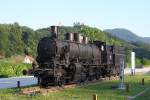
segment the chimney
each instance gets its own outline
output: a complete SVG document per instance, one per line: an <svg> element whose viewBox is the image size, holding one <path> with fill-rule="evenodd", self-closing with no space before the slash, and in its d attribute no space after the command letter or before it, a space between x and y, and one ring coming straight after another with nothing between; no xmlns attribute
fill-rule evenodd
<svg viewBox="0 0 150 100"><path fill-rule="evenodd" d="M59 37L58 36L58 26L51 26L51 33L52 35L51 36L55 38Z"/></svg>

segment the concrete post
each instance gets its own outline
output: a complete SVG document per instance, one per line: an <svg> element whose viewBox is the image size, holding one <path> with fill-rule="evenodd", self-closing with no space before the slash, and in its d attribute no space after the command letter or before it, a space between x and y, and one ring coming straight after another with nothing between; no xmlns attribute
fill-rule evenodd
<svg viewBox="0 0 150 100"><path fill-rule="evenodd" d="M135 75L135 52L131 52L131 75Z"/></svg>

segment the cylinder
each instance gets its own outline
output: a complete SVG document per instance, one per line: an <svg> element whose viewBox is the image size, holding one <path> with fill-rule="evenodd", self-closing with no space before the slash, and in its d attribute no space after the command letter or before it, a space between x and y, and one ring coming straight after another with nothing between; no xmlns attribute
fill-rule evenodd
<svg viewBox="0 0 150 100"><path fill-rule="evenodd" d="M68 40L73 41L74 40L73 33L66 33L65 36L65 40Z"/></svg>
<svg viewBox="0 0 150 100"><path fill-rule="evenodd" d="M58 26L51 26L51 31L52 37L57 38L58 34Z"/></svg>
<svg viewBox="0 0 150 100"><path fill-rule="evenodd" d="M88 38L85 36L83 36L83 43L87 44L88 42Z"/></svg>
<svg viewBox="0 0 150 100"><path fill-rule="evenodd" d="M74 35L74 40L75 42L79 42L79 33L73 33Z"/></svg>
<svg viewBox="0 0 150 100"><path fill-rule="evenodd" d="M80 33L79 36L79 43L83 43L83 37Z"/></svg>

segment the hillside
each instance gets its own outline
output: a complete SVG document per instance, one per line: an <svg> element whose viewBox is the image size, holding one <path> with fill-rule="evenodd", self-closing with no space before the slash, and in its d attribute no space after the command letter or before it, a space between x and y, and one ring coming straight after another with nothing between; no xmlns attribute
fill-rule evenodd
<svg viewBox="0 0 150 100"><path fill-rule="evenodd" d="M150 44L150 37L142 37L138 36L134 33L129 30L121 28L117 28L113 29L107 29L103 31L110 33L112 35L124 40L128 42L141 42Z"/></svg>
<svg viewBox="0 0 150 100"><path fill-rule="evenodd" d="M141 37L142 41L146 42L144 43L149 43L150 45L150 37Z"/></svg>

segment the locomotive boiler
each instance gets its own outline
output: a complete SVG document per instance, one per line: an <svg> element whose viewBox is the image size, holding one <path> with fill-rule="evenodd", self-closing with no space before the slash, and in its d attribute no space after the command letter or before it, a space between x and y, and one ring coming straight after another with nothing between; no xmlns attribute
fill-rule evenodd
<svg viewBox="0 0 150 100"><path fill-rule="evenodd" d="M97 41L89 42L87 38L87 37L82 36L78 33L66 33L65 35L65 39L63 40L58 39L58 27L56 26L52 26L51 29L51 36L49 37L45 37L40 40L37 49L37 56L36 60L38 65L37 67L33 67L32 71L35 77L37 77L40 84L41 85L47 87L45 86L52 85L59 85L59 86L70 83L79 83L87 81L91 81L95 79L100 79L98 78L114 75L118 75L119 71L120 59L124 59L124 51L122 47L118 47L106 45L106 43L101 41Z"/></svg>

